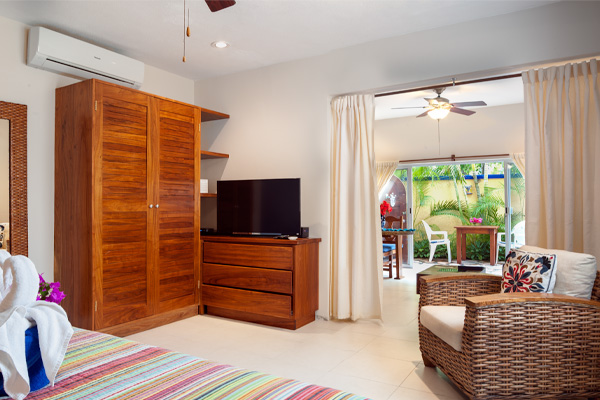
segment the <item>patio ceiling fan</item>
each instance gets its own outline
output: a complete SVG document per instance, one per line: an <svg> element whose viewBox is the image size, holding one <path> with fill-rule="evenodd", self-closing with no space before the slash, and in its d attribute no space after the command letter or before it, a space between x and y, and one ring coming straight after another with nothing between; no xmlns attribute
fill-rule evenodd
<svg viewBox="0 0 600 400"><path fill-rule="evenodd" d="M395 107L392 109L426 108L427 110L416 117L418 118L428 115L433 119L439 120L445 118L450 111L462 115L469 116L475 113L474 111L464 109L464 107L486 106L487 104L483 101L476 101L452 103L446 98L440 96L446 88L444 87L434 89L438 96L434 98L424 98L429 103L427 106L417 107Z"/></svg>

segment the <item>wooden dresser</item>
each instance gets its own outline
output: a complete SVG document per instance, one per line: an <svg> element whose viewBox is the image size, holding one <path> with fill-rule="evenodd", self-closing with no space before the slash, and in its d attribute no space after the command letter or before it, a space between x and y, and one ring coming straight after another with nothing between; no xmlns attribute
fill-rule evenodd
<svg viewBox="0 0 600 400"><path fill-rule="evenodd" d="M248 237L202 236L202 284L200 312L236 319L291 329L296 329L314 320L318 304L318 248L320 239L312 238L292 240Z"/></svg>
<svg viewBox="0 0 600 400"><path fill-rule="evenodd" d="M56 89L55 166L55 277L67 295L62 303L73 326L120 335L129 334L193 315L198 313L200 277L200 123L204 120L229 118L224 114L101 81L91 80Z"/></svg>

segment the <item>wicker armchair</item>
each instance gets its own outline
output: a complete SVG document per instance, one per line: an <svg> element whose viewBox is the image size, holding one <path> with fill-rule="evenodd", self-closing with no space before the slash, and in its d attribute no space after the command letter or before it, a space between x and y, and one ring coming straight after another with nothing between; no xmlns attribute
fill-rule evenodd
<svg viewBox="0 0 600 400"><path fill-rule="evenodd" d="M419 308L419 322L422 307L429 305L466 306L460 352L419 323L420 346L424 363L428 367L438 367L471 399L555 399L600 398L600 273L598 271L590 300L565 295L530 293L500 294L501 277L482 274L441 274L421 277L421 292Z"/></svg>

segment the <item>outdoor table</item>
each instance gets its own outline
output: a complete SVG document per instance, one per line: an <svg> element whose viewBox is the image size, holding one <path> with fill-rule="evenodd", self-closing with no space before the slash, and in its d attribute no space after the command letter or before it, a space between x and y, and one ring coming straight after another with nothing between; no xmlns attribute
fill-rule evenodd
<svg viewBox="0 0 600 400"><path fill-rule="evenodd" d="M496 255L496 245L498 226L471 225L473 226L456 226L457 238L456 237L457 249L457 263L461 264L464 258L466 260L466 234L488 234L490 237L490 264L491 266L495 265Z"/></svg>

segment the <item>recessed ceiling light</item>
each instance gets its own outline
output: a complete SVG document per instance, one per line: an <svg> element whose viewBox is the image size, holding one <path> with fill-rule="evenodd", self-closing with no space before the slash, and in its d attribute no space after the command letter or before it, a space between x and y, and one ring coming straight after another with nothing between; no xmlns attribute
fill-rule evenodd
<svg viewBox="0 0 600 400"><path fill-rule="evenodd" d="M210 44L212 45L210 46L221 49L224 48L225 48L229 46L229 43L228 43L224 41L216 41Z"/></svg>

